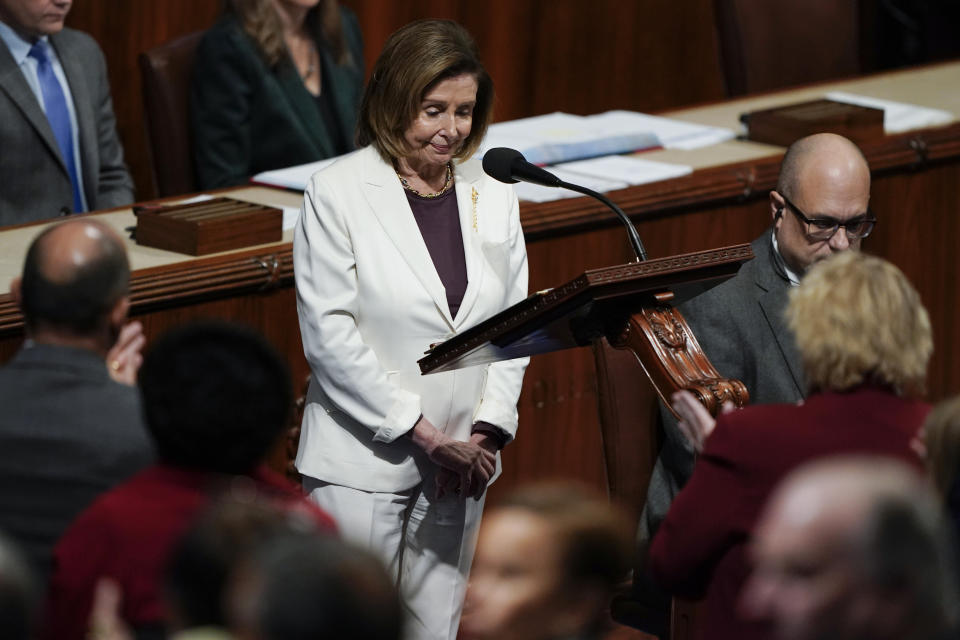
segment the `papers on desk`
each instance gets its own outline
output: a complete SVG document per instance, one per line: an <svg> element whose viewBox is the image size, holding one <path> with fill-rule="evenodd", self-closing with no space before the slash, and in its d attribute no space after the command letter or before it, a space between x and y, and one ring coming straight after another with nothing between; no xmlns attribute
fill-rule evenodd
<svg viewBox="0 0 960 640"><path fill-rule="evenodd" d="M605 156L546 167L549 171L564 181L574 183L602 193L637 185L678 177L692 173L692 167L651 161L629 156ZM566 189L547 187L525 183L516 183L515 187L518 199L536 202L544 202L582 195Z"/></svg>
<svg viewBox="0 0 960 640"><path fill-rule="evenodd" d="M884 132L888 134L900 133L916 129L932 127L948 124L954 120L953 114L947 111L842 92L828 92L824 97L836 101L884 110Z"/></svg>
<svg viewBox="0 0 960 640"><path fill-rule="evenodd" d="M519 150L529 162L542 165L631 152L659 147L689 149L710 145L733 138L735 134L732 130L689 123L635 112L617 110L588 116L581 116L558 112L491 125L481 147L481 152L497 147L507 147Z"/></svg>
<svg viewBox="0 0 960 640"><path fill-rule="evenodd" d="M305 190L308 183L313 174L338 160L339 156L318 161L290 167L262 172L252 177L253 182L265 185L301 191Z"/></svg>
<svg viewBox="0 0 960 640"><path fill-rule="evenodd" d="M530 163L556 165L553 169L561 179L603 192L685 175L691 172L691 167L654 162L616 155L651 148L692 149L717 143L734 138L733 130L694 124L630 111L615 110L589 116L579 116L559 112L491 125L478 155L491 148L506 147L518 149ZM252 178L255 183L304 191L312 174L338 160L333 158L316 162L259 173ZM578 196L575 192L520 183L516 185L517 196L524 200L538 202ZM290 213L291 227L296 218ZM289 228L286 215L284 229Z"/></svg>
<svg viewBox="0 0 960 640"><path fill-rule="evenodd" d="M614 110L588 117L603 128L614 131L647 131L656 136L660 147L668 149L695 149L716 144L735 138L735 132L730 129L690 123L683 121L624 110Z"/></svg>

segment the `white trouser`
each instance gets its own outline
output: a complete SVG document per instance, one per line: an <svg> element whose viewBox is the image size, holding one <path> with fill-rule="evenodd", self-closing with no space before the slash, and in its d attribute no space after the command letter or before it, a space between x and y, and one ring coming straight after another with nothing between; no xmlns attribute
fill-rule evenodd
<svg viewBox="0 0 960 640"><path fill-rule="evenodd" d="M479 501L453 496L435 501L433 476L426 477L419 485L399 493L368 492L328 483L304 476L304 488L308 496L335 519L343 538L369 550L380 557L397 581L407 618L406 640L455 640L485 495Z"/></svg>

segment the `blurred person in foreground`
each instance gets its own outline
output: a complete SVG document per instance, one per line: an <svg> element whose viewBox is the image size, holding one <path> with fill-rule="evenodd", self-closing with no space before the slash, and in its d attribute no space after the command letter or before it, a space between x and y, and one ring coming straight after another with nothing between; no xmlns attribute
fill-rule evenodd
<svg viewBox="0 0 960 640"><path fill-rule="evenodd" d="M26 339L21 349L0 370L0 493L0 528L22 546L42 586L49 576L54 545L72 520L102 493L149 465L155 456L142 418L139 394L134 387L144 341L140 322L128 323L130 270L123 241L112 228L89 217L48 227L36 236L27 251L21 276L11 282L11 294L24 315Z"/></svg>
<svg viewBox="0 0 960 640"><path fill-rule="evenodd" d="M487 515L482 528L464 610L461 635L468 640L586 640L601 637L607 623L607 608L615 587L626 577L632 548L631 527L628 519L605 499L576 484L533 485L515 493Z"/></svg>
<svg viewBox="0 0 960 640"><path fill-rule="evenodd" d="M774 493L760 517L749 549L754 568L741 594L740 607L745 616L761 621L776 640L944 640L957 637L960 603L952 541L937 497L913 468L889 459L855 457L826 459L806 465L790 474Z"/></svg>
<svg viewBox="0 0 960 640"><path fill-rule="evenodd" d="M362 102L357 142L363 148L313 175L306 190L293 246L298 312L305 354L311 373L296 464L310 497L336 518L344 537L379 553L397 580L408 615L410 639L454 639L486 489L499 471L499 452L517 433L517 403L527 358L421 376L417 362L430 347L526 298L528 264L514 189L487 176L473 156L491 120L493 87L467 31L451 21L424 20L405 26L390 37L378 59Z"/></svg>
<svg viewBox="0 0 960 640"><path fill-rule="evenodd" d="M791 295L785 318L796 339L810 393L802 404L753 406L723 414L715 422L689 392L674 395L674 407L685 417L679 424L700 454L691 479L674 502L650 549L650 568L654 579L671 594L705 601L700 638L764 638L763 630L736 614L735 602L746 575L745 548L757 516L772 487L793 468L817 457L850 452L894 457L919 469L922 465L913 443L930 407L918 399L923 392L932 345L930 321L917 293L901 271L883 259L847 251L814 265Z"/></svg>
<svg viewBox="0 0 960 640"><path fill-rule="evenodd" d="M960 532L960 455L960 396L956 396L936 404L924 423L922 437L922 446L928 473L950 516L955 532Z"/></svg>
<svg viewBox="0 0 960 640"><path fill-rule="evenodd" d="M105 59L99 46L89 35L63 26L73 0L0 0L0 173L0 225L13 225L81 212L123 206L133 202L133 182L124 163L121 143L117 132Z"/></svg>
<svg viewBox="0 0 960 640"><path fill-rule="evenodd" d="M263 171L302 164L340 155L353 150L353 135L364 82L363 42L355 14L334 0L229 0L224 17L205 33L197 51L191 86L190 107L198 185L203 189L236 185Z"/></svg>
<svg viewBox="0 0 960 640"><path fill-rule="evenodd" d="M368 551L337 539L299 533L287 533L262 541L231 576L227 605L234 637L238 640L313 640L319 638L349 638L353 640L401 640L403 627L402 606L393 580L378 558Z"/></svg>
<svg viewBox="0 0 960 640"><path fill-rule="evenodd" d="M5 536L0 534L0 629L5 640L33 640L40 600L40 590L34 572L16 544Z"/></svg>
<svg viewBox="0 0 960 640"><path fill-rule="evenodd" d="M101 497L79 516L63 536L55 550L55 567L48 595L44 638L80 638L86 632L96 585L104 577L116 583L122 598L122 619L141 638L165 637L165 612L161 595L162 575L171 550L198 512L217 496L226 495L248 500L262 499L314 519L319 527L334 531L334 521L305 498L299 488L265 467L264 460L283 436L292 403L289 374L284 363L264 338L250 329L218 323L198 323L173 330L156 341L145 358L139 379L147 425L157 450L158 462Z"/></svg>

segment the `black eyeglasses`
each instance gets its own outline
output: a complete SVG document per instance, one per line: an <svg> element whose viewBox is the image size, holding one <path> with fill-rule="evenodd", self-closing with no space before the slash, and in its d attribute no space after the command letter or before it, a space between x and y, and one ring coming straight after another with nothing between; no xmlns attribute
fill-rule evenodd
<svg viewBox="0 0 960 640"><path fill-rule="evenodd" d="M807 236L816 240L830 240L841 226L844 230L849 240L855 240L867 237L872 231L877 221L869 208L866 214L844 222L831 217L809 218L794 204L782 193L780 195L786 204L805 225Z"/></svg>

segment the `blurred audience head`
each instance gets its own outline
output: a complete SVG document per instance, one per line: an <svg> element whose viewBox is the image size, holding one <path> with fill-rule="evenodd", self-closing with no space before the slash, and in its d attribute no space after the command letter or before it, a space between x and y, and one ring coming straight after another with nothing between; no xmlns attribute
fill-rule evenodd
<svg viewBox="0 0 960 640"><path fill-rule="evenodd" d="M39 595L37 582L25 558L11 540L0 534L0 628L3 638L10 640L27 640L34 637L33 632L39 601Z"/></svg>
<svg viewBox="0 0 960 640"><path fill-rule="evenodd" d="M856 252L845 252L815 265L804 278L799 286L791 290L786 315L789 326L795 336L809 388L813 390L843 390L865 383L887 386L900 395L914 396L923 394L928 363L933 349L931 323L918 293L899 269L883 259Z"/></svg>
<svg viewBox="0 0 960 640"><path fill-rule="evenodd" d="M776 189L770 193L769 207L774 221L774 234L779 252L788 267L799 276L815 262L847 249L859 249L862 239L872 230L874 218L869 209L870 173L867 161L860 150L853 142L837 134L821 133L802 138L791 145L784 156ZM851 225L845 228L837 227L838 223Z"/></svg>
<svg viewBox="0 0 960 640"><path fill-rule="evenodd" d="M276 0L227 0L227 8L236 14L245 31L259 47L266 61L271 67L289 59L289 54L284 38L284 21L298 15L301 10L306 9L304 24L308 32L320 39L323 44L332 54L335 61L342 66L353 62L343 34L339 4L336 0L299 0L280 2Z"/></svg>
<svg viewBox="0 0 960 640"><path fill-rule="evenodd" d="M23 312L28 331L35 340L42 341L50 337L92 339L104 352L113 344L127 317L130 270L123 241L109 226L88 218L69 221L48 227L35 237L28 249L21 278L14 280L10 287Z"/></svg>
<svg viewBox="0 0 960 640"><path fill-rule="evenodd" d="M0 20L25 36L32 39L57 33L63 29L65 19L72 5L72 0L0 0Z"/></svg>
<svg viewBox="0 0 960 640"><path fill-rule="evenodd" d="M377 558L365 551L335 538L301 535L285 536L265 541L233 577L229 598L233 635L239 640L313 640L317 638L349 638L353 640L401 640L403 618L400 600L392 579Z"/></svg>
<svg viewBox="0 0 960 640"><path fill-rule="evenodd" d="M939 638L956 628L959 604L952 546L940 505L924 480L901 462L879 458L855 457L820 460L805 466L790 474L773 494L756 526L751 552L755 567L740 597L743 615L769 623L776 638L783 640L901 640L905 638Z"/></svg>
<svg viewBox="0 0 960 640"><path fill-rule="evenodd" d="M259 547L295 536L327 535L317 531L314 520L296 511L247 496L242 500L226 495L213 503L198 518L173 550L166 571L164 593L170 615L170 631L177 631L206 626L226 628L229 624L225 608L227 585L232 572L249 559Z"/></svg>
<svg viewBox="0 0 960 640"><path fill-rule="evenodd" d="M926 462L928 471L935 488L944 499L948 499L957 492L958 472L960 468L960 396L956 396L936 404L923 425L923 436Z"/></svg>
<svg viewBox="0 0 960 640"><path fill-rule="evenodd" d="M472 75L477 83L476 103L473 109L471 131L454 157L461 159L469 158L478 148L492 119L493 97L493 83L480 61L478 50L470 34L461 26L451 20L421 20L406 25L391 35L376 62L361 103L356 142L358 147L373 145L387 162L410 155L414 151L404 136L421 110L424 96L441 82L465 74Z"/></svg>
<svg viewBox="0 0 960 640"><path fill-rule="evenodd" d="M184 326L171 331L155 341L146 356L137 380L142 394L145 418L161 462L181 468L236 474L249 473L264 460L283 432L292 406L291 382L285 363L261 335L250 329L222 323L204 322Z"/></svg>
<svg viewBox="0 0 960 640"><path fill-rule="evenodd" d="M554 484L533 486L517 492L484 517L468 589L461 629L469 640L531 640L587 636L602 628L605 610L616 585L625 577L630 565L632 532L628 520L605 499L577 485Z"/></svg>

